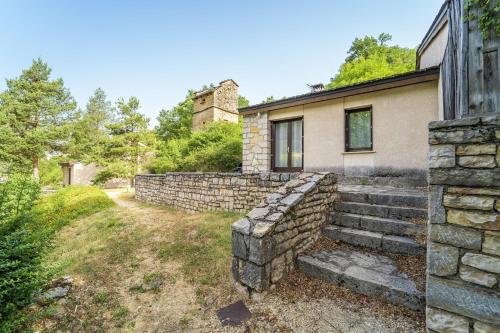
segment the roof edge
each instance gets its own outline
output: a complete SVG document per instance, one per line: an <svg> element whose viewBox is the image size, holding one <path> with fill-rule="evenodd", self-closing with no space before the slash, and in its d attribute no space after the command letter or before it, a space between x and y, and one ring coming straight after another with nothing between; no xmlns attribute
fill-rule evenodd
<svg viewBox="0 0 500 333"><path fill-rule="evenodd" d="M436 66L420 70L364 82L329 90L295 96L267 103L263 103L238 109L240 115L277 110L288 107L307 104L356 95L414 84L437 80L439 76L439 67Z"/></svg>

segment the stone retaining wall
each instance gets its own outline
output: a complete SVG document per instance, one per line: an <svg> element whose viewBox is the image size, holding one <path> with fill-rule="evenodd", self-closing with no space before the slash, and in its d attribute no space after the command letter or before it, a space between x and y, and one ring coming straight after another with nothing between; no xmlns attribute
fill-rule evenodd
<svg viewBox="0 0 500 333"><path fill-rule="evenodd" d="M246 217L234 223L232 227L233 265L233 277L238 286L249 292L262 292L270 288L294 268L294 261L297 256L313 244L320 236L322 227L325 223L336 195L336 176L330 173L303 173L267 196L265 201L248 213Z"/></svg>
<svg viewBox="0 0 500 333"><path fill-rule="evenodd" d="M430 168L429 181L430 185L429 214L427 297L427 326L430 332L473 332L477 333L500 332L500 166L500 116L494 117L468 118L459 120L435 122L429 124L429 139L430 147L429 164Z"/></svg>
<svg viewBox="0 0 500 333"><path fill-rule="evenodd" d="M201 211L233 211L246 212L258 205L265 196L296 176L296 174L282 173L243 174L237 173L168 173L159 175L137 175L135 179L135 194L137 199L141 201L156 204L172 206L192 212Z"/></svg>

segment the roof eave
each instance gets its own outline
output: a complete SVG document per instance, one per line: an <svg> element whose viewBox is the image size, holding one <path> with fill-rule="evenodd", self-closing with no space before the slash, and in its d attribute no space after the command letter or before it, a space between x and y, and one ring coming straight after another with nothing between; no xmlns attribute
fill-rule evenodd
<svg viewBox="0 0 500 333"><path fill-rule="evenodd" d="M380 79L373 81L358 84L320 92L302 95L267 103L260 104L239 109L239 114L246 115L261 112L266 112L296 106L356 95L394 88L436 80L439 78L439 67L432 67L421 71L412 72L396 76Z"/></svg>

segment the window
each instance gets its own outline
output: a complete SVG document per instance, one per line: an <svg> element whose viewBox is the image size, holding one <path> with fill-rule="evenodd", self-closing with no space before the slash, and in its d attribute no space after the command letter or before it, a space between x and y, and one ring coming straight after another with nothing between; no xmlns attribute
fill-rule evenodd
<svg viewBox="0 0 500 333"><path fill-rule="evenodd" d="M302 171L303 167L303 120L301 119L295 119L273 122L272 125L272 169L275 171Z"/></svg>
<svg viewBox="0 0 500 333"><path fill-rule="evenodd" d="M372 132L372 111L371 107L345 110L345 149L347 152L352 151L360 151L371 150L373 149Z"/></svg>

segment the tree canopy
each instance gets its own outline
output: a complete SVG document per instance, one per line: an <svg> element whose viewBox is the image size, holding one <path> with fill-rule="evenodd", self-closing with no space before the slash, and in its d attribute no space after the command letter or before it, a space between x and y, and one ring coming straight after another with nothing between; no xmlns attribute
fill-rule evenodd
<svg viewBox="0 0 500 333"><path fill-rule="evenodd" d="M353 42L348 52L348 56L345 61L341 66L338 73L332 78L326 88L331 89L362 82L407 72L415 70L416 60L416 53L415 49L401 47L397 45L390 46L386 43L392 40L392 36L386 33L382 33L376 38L370 35L363 38L356 38Z"/></svg>
<svg viewBox="0 0 500 333"><path fill-rule="evenodd" d="M116 103L117 107L117 120L106 125L109 135L102 140L102 152L95 159L96 164L105 168L99 172L94 181L97 183L104 183L113 178L125 178L130 180L132 185L134 177L140 170L140 166L145 162L147 155L154 147L154 134L148 129L149 119L139 112L139 100L134 97L130 97L127 102L122 98Z"/></svg>
<svg viewBox="0 0 500 333"><path fill-rule="evenodd" d="M21 75L17 78L6 80L7 88L0 96L0 140L0 154L6 158L8 165L3 167L12 170L31 170L35 179L39 179L39 159L50 153L63 151L68 144L71 124L75 116L76 103L61 78L50 80L51 68L40 59L33 61L31 67L22 71Z"/></svg>

